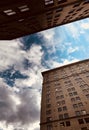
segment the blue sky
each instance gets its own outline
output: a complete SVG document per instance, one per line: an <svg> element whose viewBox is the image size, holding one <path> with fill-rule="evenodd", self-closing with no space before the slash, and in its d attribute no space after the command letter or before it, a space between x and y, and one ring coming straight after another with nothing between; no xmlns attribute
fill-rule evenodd
<svg viewBox="0 0 89 130"><path fill-rule="evenodd" d="M88 59L89 57L89 24L89 19L86 19L79 21L62 26L44 31L31 35L30 35L9 41L0 41L0 107L0 129L5 130L39 130L40 114L40 101L41 97L42 81L42 77L41 72L50 69L57 67L74 62L81 60Z"/></svg>

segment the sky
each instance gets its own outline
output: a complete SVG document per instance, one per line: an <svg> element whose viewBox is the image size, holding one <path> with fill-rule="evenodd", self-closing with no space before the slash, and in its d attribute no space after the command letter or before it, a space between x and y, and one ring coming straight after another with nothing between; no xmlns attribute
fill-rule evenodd
<svg viewBox="0 0 89 130"><path fill-rule="evenodd" d="M8 41L0 41L0 130L40 130L40 107L41 97L42 83L43 78L42 77L41 72L68 64L74 62L75 62L89 58L89 18L82 20L51 29L44 31L36 33L32 35L25 36L20 38Z"/></svg>

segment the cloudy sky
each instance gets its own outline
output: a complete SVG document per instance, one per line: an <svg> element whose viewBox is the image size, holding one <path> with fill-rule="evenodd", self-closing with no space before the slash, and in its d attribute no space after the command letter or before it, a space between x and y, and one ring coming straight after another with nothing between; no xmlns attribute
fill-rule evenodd
<svg viewBox="0 0 89 130"><path fill-rule="evenodd" d="M39 127L40 119L40 103L41 97L42 81L42 77L41 72L50 69L67 64L73 62L89 58L89 19L85 19L80 21L69 24L48 30L40 32L36 34L27 36L9 41L0 41L0 130L39 130L40 126Z"/></svg>

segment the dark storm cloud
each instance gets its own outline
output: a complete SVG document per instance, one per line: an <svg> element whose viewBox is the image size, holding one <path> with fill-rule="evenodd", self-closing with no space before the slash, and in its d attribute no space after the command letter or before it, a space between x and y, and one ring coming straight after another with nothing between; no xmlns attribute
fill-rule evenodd
<svg viewBox="0 0 89 130"><path fill-rule="evenodd" d="M10 117L11 117L12 113L14 113L14 107L13 109L14 103L13 104L12 99L10 97L10 91L9 91L4 85L0 86L0 121L6 120L7 122Z"/></svg>
<svg viewBox="0 0 89 130"><path fill-rule="evenodd" d="M4 121L8 124L11 123L15 124L13 123L18 123L16 124L20 123L21 125L25 125L31 123L33 123L39 120L39 107L37 101L37 99L38 101L37 96L39 97L39 93L36 92L38 91L34 91L29 89L27 90L28 91L24 90L17 95L15 94L9 89L7 89L9 88L5 86L5 84L0 83L0 121ZM10 97L14 96L15 99L16 97L16 96L20 99L20 103L19 105L15 105L17 104L12 100L14 99Z"/></svg>

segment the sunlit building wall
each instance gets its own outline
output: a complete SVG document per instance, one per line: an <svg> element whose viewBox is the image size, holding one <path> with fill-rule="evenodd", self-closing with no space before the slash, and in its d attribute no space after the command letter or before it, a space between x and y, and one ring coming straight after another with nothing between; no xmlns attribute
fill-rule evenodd
<svg viewBox="0 0 89 130"><path fill-rule="evenodd" d="M89 60L86 60L82 61L74 63L57 68L47 71L46 71L42 73L43 77L42 99L41 104L41 113L40 130L89 130Z"/></svg>

